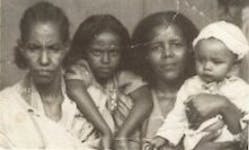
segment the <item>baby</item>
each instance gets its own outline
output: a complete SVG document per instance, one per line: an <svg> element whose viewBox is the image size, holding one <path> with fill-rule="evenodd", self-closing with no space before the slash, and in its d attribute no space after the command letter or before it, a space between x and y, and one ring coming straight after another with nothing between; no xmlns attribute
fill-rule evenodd
<svg viewBox="0 0 249 150"><path fill-rule="evenodd" d="M235 129L231 128L221 115L221 114L202 122L201 124L197 124L190 119L187 112L188 108L186 104L197 95L201 94L205 94L209 96L224 96L234 104L242 112L243 116L242 120L248 119L249 107L249 86L246 82L239 78L231 75L232 68L248 53L249 49L248 42L239 28L232 24L224 21L220 21L211 24L204 28L193 42L193 46L195 51L196 67L197 75L186 80L178 92L175 106L171 113L169 114L164 123L159 129L156 136L152 141L152 146L156 147L160 147L166 144L178 145L185 134L185 136L183 141L185 150L193 150L203 137L214 132L218 132L219 136L215 140L215 142L233 141L240 140L239 137L240 129ZM243 128L245 124L241 123ZM234 121L230 124L235 124Z"/></svg>

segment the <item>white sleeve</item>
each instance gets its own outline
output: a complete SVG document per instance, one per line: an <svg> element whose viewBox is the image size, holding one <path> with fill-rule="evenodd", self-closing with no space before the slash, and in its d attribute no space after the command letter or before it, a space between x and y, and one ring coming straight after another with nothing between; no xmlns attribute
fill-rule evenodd
<svg viewBox="0 0 249 150"><path fill-rule="evenodd" d="M188 120L185 112L185 108L184 101L190 96L188 92L189 87L188 84L184 84L187 82L185 82L178 92L176 101L175 105L173 109L168 115L164 121L163 125L159 128L156 135L164 138L168 140L171 144L176 145L179 143L184 134L186 128L188 128Z"/></svg>
<svg viewBox="0 0 249 150"><path fill-rule="evenodd" d="M4 112L5 108L4 110L5 106L3 104L3 100L0 96L0 150L11 149L12 145L10 140L9 139L6 134L5 128L6 124L3 120L4 120L3 117Z"/></svg>

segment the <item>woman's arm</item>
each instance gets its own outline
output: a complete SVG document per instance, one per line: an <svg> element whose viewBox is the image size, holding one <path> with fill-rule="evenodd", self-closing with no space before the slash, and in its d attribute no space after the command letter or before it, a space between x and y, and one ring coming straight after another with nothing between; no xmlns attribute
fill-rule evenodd
<svg viewBox="0 0 249 150"><path fill-rule="evenodd" d="M240 121L242 115L239 109L225 97L224 96L207 94L198 94L200 95L196 95L193 99L188 102L187 106L191 108L188 109L189 112L187 113L190 120L195 120L195 122L200 122L196 124L200 124L205 120L215 116L219 114L223 116L224 121L228 127L229 131L233 133L234 134L241 132Z"/></svg>
<svg viewBox="0 0 249 150"><path fill-rule="evenodd" d="M104 148L109 148L111 147L112 139L112 134L110 129L105 121L99 112L94 102L88 93L84 84L78 80L66 80L67 92L68 96L77 104L77 106L82 114L84 114L84 118L85 116L103 135L102 141Z"/></svg>
<svg viewBox="0 0 249 150"><path fill-rule="evenodd" d="M134 106L131 110L128 116L124 122L124 123L119 131L116 136L118 138L122 138L127 137L140 126L141 126L144 120L148 117L151 112L153 106L152 102L152 98L151 93L148 87L147 86L143 86L130 94L130 95L134 101Z"/></svg>
<svg viewBox="0 0 249 150"><path fill-rule="evenodd" d="M219 136L219 133L218 135L216 131L215 133L212 133L203 138L202 139L195 148L194 150L240 150L233 145L236 143L232 142L213 142L217 137L218 136Z"/></svg>

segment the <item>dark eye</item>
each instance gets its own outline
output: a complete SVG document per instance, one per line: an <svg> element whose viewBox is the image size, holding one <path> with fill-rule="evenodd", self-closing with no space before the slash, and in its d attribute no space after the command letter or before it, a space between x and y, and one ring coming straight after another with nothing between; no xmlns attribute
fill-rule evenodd
<svg viewBox="0 0 249 150"><path fill-rule="evenodd" d="M220 60L213 60L213 63L216 64L222 64L224 62Z"/></svg>
<svg viewBox="0 0 249 150"><path fill-rule="evenodd" d="M163 45L158 43L157 44L153 44L149 45L149 49L152 51L159 52L159 51L163 51L164 49Z"/></svg>
<svg viewBox="0 0 249 150"><path fill-rule="evenodd" d="M180 41L173 41L169 44L174 47L179 48L184 46L184 43Z"/></svg>
<svg viewBox="0 0 249 150"><path fill-rule="evenodd" d="M110 53L112 56L116 56L120 54L120 50L116 49L114 49L110 51Z"/></svg>
<svg viewBox="0 0 249 150"><path fill-rule="evenodd" d="M37 51L41 49L41 47L35 44L28 44L27 47L28 50L32 52L33 52Z"/></svg>
<svg viewBox="0 0 249 150"><path fill-rule="evenodd" d="M59 44L57 45L52 45L47 48L50 50L56 52L60 51L62 48Z"/></svg>
<svg viewBox="0 0 249 150"><path fill-rule="evenodd" d="M94 56L100 56L102 54L101 50L96 49L92 49L91 52Z"/></svg>

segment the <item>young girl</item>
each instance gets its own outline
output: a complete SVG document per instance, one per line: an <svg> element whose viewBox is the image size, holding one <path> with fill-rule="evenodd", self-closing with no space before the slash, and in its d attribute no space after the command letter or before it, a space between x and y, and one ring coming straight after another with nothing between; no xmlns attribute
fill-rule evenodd
<svg viewBox="0 0 249 150"><path fill-rule="evenodd" d="M129 36L126 29L117 19L110 15L95 15L86 19L79 27L73 39L71 47L71 52L68 56L68 70L66 74L68 94L77 104L82 113L86 115L85 117L91 120L96 128L100 130L103 134L104 146L107 150L111 148L111 134L108 133L110 130L115 137L114 143L116 148L121 147L128 149L137 149L139 148L139 144L129 144L129 148L128 148L127 141L138 141L139 136L136 130L150 113L152 106L151 96L146 83L141 78L130 72L122 70L125 65L125 49L129 48ZM90 125L87 129L86 139L94 134L94 128ZM128 139L132 132L135 138Z"/></svg>
<svg viewBox="0 0 249 150"><path fill-rule="evenodd" d="M240 136L241 129L240 122L241 118L243 117L248 119L249 107L249 86L244 81L239 78L229 74L234 65L245 56L249 49L248 42L239 28L232 24L224 21L219 21L209 25L203 29L193 43L195 49L196 65L197 75L186 80L180 89L177 95L177 100L174 108L158 131L156 136L152 142L153 147L160 147L165 144L171 144L175 145L179 143L185 133L184 144L185 150L193 150L203 137L211 133L221 134L215 139L216 142L231 141L238 141ZM210 101L209 105L207 105L207 110L211 107L216 108L214 112L205 118L198 119L189 117L188 110L194 108L187 102L196 98L201 98L205 101ZM224 109L217 109L219 108L217 103L215 103L217 97L225 97L230 100L230 102L237 106L241 112L234 111L229 109L230 113L223 114Z"/></svg>

